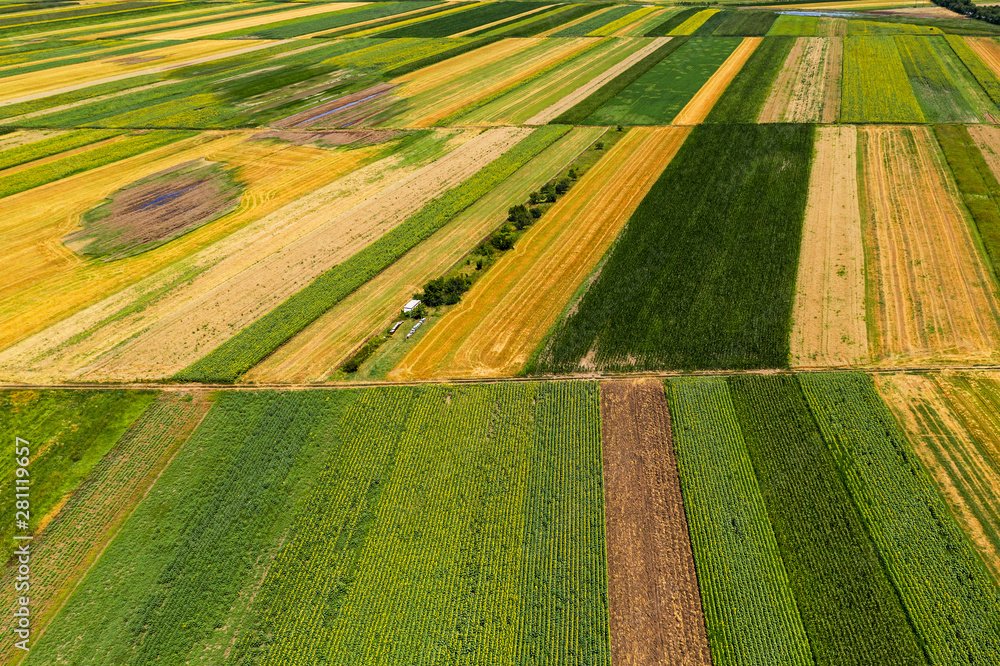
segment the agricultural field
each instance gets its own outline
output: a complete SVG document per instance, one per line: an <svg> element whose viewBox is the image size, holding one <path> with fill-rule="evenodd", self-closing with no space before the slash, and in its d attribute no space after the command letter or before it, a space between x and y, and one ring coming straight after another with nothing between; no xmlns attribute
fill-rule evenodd
<svg viewBox="0 0 1000 666"><path fill-rule="evenodd" d="M778 5L751 0L699 4L450 0L12 0L0 2L0 420L8 448L0 460L2 665L219 664L225 666L456 664L607 666L976 666L1000 663L1000 39L989 8L966 16L924 0L858 0Z"/></svg>

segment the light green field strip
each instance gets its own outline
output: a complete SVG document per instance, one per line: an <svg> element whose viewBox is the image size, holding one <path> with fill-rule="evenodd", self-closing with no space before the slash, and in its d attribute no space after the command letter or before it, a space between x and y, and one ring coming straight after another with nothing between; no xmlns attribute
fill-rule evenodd
<svg viewBox="0 0 1000 666"><path fill-rule="evenodd" d="M553 5L545 5L545 6L534 8L516 15L504 18L482 25L474 26L463 31L448 35L447 38L458 38L493 28L512 21L531 18L533 20L539 18L537 15L544 12L552 13ZM506 30L511 26L504 26ZM564 9L561 6L559 10Z"/></svg>
<svg viewBox="0 0 1000 666"><path fill-rule="evenodd" d="M668 33L670 36L685 35L691 35L715 14L719 13L719 9L710 9L699 12Z"/></svg>
<svg viewBox="0 0 1000 666"><path fill-rule="evenodd" d="M819 18L810 16L780 15L776 20L768 32L766 36L818 36Z"/></svg>
<svg viewBox="0 0 1000 666"><path fill-rule="evenodd" d="M948 41L943 36L924 39L937 56L941 65L951 80L958 84L957 91L968 105L982 122L993 122L993 118L1000 118L1000 109L966 65L961 60ZM914 39L908 37L904 39Z"/></svg>
<svg viewBox="0 0 1000 666"><path fill-rule="evenodd" d="M633 23L625 29L618 32L616 36L627 37L640 37L645 36L647 32L656 26L662 23L671 16L682 11L679 9L673 9L665 8L651 13L644 16L639 20Z"/></svg>
<svg viewBox="0 0 1000 666"><path fill-rule="evenodd" d="M522 124L543 110L548 108L618 63L649 44L649 40L639 39L609 39L598 47L575 58L537 79L521 86L496 100L458 118L455 124Z"/></svg>
<svg viewBox="0 0 1000 666"><path fill-rule="evenodd" d="M894 39L890 36L844 37L844 55L841 112L840 123L877 123L881 122L924 123L926 119L914 94Z"/></svg>
<svg viewBox="0 0 1000 666"><path fill-rule="evenodd" d="M714 666L813 666L810 648L736 415L725 378L689 378L667 381L675 448Z"/></svg>

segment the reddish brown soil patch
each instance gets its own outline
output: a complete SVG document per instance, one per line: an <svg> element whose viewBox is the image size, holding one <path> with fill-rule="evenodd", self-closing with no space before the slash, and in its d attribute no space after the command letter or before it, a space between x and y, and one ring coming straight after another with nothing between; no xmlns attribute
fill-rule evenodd
<svg viewBox="0 0 1000 666"><path fill-rule="evenodd" d="M699 590L672 441L669 414L662 384L655 380L606 382L601 387L602 434L606 501L609 614L613 662L618 666L660 664L692 666L711 662Z"/></svg>
<svg viewBox="0 0 1000 666"><path fill-rule="evenodd" d="M396 101L389 93L396 87L392 84L380 83L367 89L341 97L298 113L276 122L272 126L284 129L314 127L344 127L370 122L384 114Z"/></svg>
<svg viewBox="0 0 1000 666"><path fill-rule="evenodd" d="M256 134L250 138L255 140L274 139L298 145L309 145L321 147L351 145L355 147L384 143L398 137L403 132L396 130L358 130L324 131L271 130Z"/></svg>
<svg viewBox="0 0 1000 666"><path fill-rule="evenodd" d="M64 237L65 244L78 253L113 260L148 251L235 209L239 203L241 188L219 164L197 159L157 173L124 187L82 217L83 228Z"/></svg>

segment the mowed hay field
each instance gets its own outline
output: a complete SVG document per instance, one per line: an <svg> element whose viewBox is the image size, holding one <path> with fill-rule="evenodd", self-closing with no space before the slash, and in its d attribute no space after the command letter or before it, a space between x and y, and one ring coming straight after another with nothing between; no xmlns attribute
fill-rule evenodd
<svg viewBox="0 0 1000 666"><path fill-rule="evenodd" d="M697 5L424 0L346 1L61 0L0 6L0 362L0 423L13 450L0 460L4 507L0 605L11 617L0 643L2 665L298 666L485 664L500 666L976 666L1000 664L1000 63L1000 26L921 1L864 0L800 5Z"/></svg>

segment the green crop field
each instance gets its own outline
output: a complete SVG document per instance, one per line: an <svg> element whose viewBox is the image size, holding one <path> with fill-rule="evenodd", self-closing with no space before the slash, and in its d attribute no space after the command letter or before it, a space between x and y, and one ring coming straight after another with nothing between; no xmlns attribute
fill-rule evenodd
<svg viewBox="0 0 1000 666"><path fill-rule="evenodd" d="M812 418L804 396L794 376L766 377L743 375L729 380L732 401L784 562L816 664L867 664L871 663L920 664L927 663L906 614L865 529L865 525Z"/></svg>
<svg viewBox="0 0 1000 666"><path fill-rule="evenodd" d="M679 112L740 43L739 38L692 38L583 120L585 124L610 124L645 125L668 124Z"/></svg>
<svg viewBox="0 0 1000 666"><path fill-rule="evenodd" d="M849 36L844 38L844 51L841 122L859 122L872 123L885 122L916 123L925 122L925 117L911 87L907 72L894 39L890 36L860 37ZM874 90L882 94L870 94Z"/></svg>
<svg viewBox="0 0 1000 666"><path fill-rule="evenodd" d="M9 453L0 459L3 498L2 666L396 666L429 664L511 666L1000 666L1000 86L1000 9L971 3L650 3L448 0L11 0L0 5L0 408Z"/></svg>
<svg viewBox="0 0 1000 666"><path fill-rule="evenodd" d="M313 663L337 657L355 663L396 663L418 657L418 664L473 654L514 664L578 658L587 663L608 664L604 533L597 391L593 384L562 384L471 388L377 389L366 391L227 394L220 401L73 596L57 621L68 631L49 634L45 649L32 653L27 663L49 663L55 653L86 655L104 662L149 660L163 654L171 664L221 647L238 635L232 659L240 663ZM392 634L392 641L365 629L374 623ZM124 560L136 564L137 576L119 567Z"/></svg>
<svg viewBox="0 0 1000 666"><path fill-rule="evenodd" d="M667 384L678 462L714 664L718 666L814 665L810 645L801 619L734 408L728 385L724 378L671 379Z"/></svg>
<svg viewBox="0 0 1000 666"><path fill-rule="evenodd" d="M539 361L539 369L565 371L576 367L589 352L594 362L603 369L722 368L784 367L787 363L790 318L814 132L811 126L703 125L696 128L633 215L616 247L576 310L556 331Z"/></svg>

